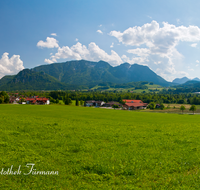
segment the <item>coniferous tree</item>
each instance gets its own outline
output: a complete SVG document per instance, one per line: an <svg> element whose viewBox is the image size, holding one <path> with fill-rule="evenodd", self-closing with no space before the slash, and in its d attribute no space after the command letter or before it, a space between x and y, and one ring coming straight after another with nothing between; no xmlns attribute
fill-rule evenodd
<svg viewBox="0 0 200 190"><path fill-rule="evenodd" d="M79 101L77 96L76 101L76 106L79 106Z"/></svg>
<svg viewBox="0 0 200 190"><path fill-rule="evenodd" d="M69 105L69 97L68 93L65 97L65 102L64 100L65 104L65 105Z"/></svg>

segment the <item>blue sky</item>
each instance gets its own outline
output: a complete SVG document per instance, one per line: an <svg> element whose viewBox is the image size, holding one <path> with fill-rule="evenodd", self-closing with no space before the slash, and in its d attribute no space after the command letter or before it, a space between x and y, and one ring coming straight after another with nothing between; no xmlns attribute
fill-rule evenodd
<svg viewBox="0 0 200 190"><path fill-rule="evenodd" d="M125 62L132 64L136 63L149 66L155 72L167 80L171 82L174 78L187 76L188 78L200 77L200 54L199 50L200 44L200 1L196 0L187 1L177 0L160 1L160 0L143 1L129 0L85 0L61 0L57 1L51 0L34 1L20 0L5 0L0 2L0 78L6 75L16 74L24 68L32 68L39 65L75 60L84 59L94 61L104 60L115 66Z"/></svg>

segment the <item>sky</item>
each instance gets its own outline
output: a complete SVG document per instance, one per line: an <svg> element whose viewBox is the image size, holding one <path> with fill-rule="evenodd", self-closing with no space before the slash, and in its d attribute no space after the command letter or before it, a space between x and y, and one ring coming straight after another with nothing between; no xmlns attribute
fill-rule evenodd
<svg viewBox="0 0 200 190"><path fill-rule="evenodd" d="M24 68L33 68L40 65L64 62L72 60L106 61L113 66L119 65L125 62L132 64L136 63L142 65L146 65L156 73L168 81L178 78L187 77L191 79L200 76L200 13L199 9L200 5L200 0L194 0L187 1L179 0L171 0L165 1L157 0L145 1L129 0L56 0L36 0L32 1L22 0L0 0L0 78L6 75L11 75L16 74Z"/></svg>

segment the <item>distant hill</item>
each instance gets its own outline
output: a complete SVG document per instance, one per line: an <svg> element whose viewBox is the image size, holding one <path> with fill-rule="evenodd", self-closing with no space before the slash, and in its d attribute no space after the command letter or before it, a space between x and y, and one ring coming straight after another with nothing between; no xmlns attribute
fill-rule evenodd
<svg viewBox="0 0 200 190"><path fill-rule="evenodd" d="M182 84L186 83L186 82L191 80L194 81L199 81L200 83L200 79L196 77L197 78L192 79L186 78L188 77L185 77L181 78L177 78L172 81L174 83L178 84Z"/></svg>
<svg viewBox="0 0 200 190"><path fill-rule="evenodd" d="M135 82L141 81L152 82L159 85L164 86L170 86L171 83L165 80L150 69L149 67L136 64L130 65L129 63L125 63L115 67L113 67L108 63L103 61L95 62L88 61L84 60L78 61L70 61L62 63L57 63L39 66L32 69L25 69L21 71L15 76L7 76L3 77L0 81L0 90L5 90L9 91L14 90L56 90L73 89L90 88L103 82L108 82L116 84Z"/></svg>
<svg viewBox="0 0 200 190"><path fill-rule="evenodd" d="M192 86L200 82L195 80L194 80L190 80L181 85L179 86Z"/></svg>
<svg viewBox="0 0 200 190"><path fill-rule="evenodd" d="M191 80L198 81L200 82L200 79L196 77L197 78L195 78Z"/></svg>
<svg viewBox="0 0 200 190"><path fill-rule="evenodd" d="M191 80L189 81L185 82L187 83L181 84L176 86L176 90L173 90L173 93L189 93L200 92L200 83L199 81Z"/></svg>
<svg viewBox="0 0 200 190"><path fill-rule="evenodd" d="M185 77L181 78L177 78L172 81L174 83L180 84L184 84L186 82L190 80L189 78Z"/></svg>
<svg viewBox="0 0 200 190"><path fill-rule="evenodd" d="M51 76L42 72L39 73L32 70L26 69L25 69L21 71L11 79L11 76L10 78L11 80L7 83L1 86L0 85L0 90L4 90L8 91L13 90L51 90L62 89L66 89L67 87L66 85L58 81L58 80ZM0 82L2 80L1 78ZM7 78L8 80L8 77Z"/></svg>

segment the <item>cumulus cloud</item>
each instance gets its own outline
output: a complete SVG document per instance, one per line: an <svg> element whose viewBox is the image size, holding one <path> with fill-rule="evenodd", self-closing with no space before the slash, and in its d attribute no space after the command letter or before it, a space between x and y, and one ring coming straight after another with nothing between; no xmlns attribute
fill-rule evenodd
<svg viewBox="0 0 200 190"><path fill-rule="evenodd" d="M78 38L76 38L75 41L78 41Z"/></svg>
<svg viewBox="0 0 200 190"><path fill-rule="evenodd" d="M97 30L98 33L102 34L104 33L100 30Z"/></svg>
<svg viewBox="0 0 200 190"><path fill-rule="evenodd" d="M108 54L92 41L87 47L79 42L76 43L78 44L76 44L71 47L66 46L60 47L58 48L58 52L51 56L50 59L45 59L45 62L50 63L57 62L58 59L72 59L79 60L83 59L93 61L99 61L101 60L106 61L113 65L118 65L122 63L123 62L119 55L114 51L112 49L110 55Z"/></svg>
<svg viewBox="0 0 200 190"><path fill-rule="evenodd" d="M49 59L45 59L44 62L49 63L49 64L54 63L53 61Z"/></svg>
<svg viewBox="0 0 200 190"><path fill-rule="evenodd" d="M55 33L51 33L52 36L57 36L57 34Z"/></svg>
<svg viewBox="0 0 200 190"><path fill-rule="evenodd" d="M58 42L55 38L49 37L47 37L46 40L46 42L45 42L41 40L37 43L38 48L39 47L54 48L58 48L59 47Z"/></svg>
<svg viewBox="0 0 200 190"><path fill-rule="evenodd" d="M196 47L197 45L197 43L193 43L192 45L191 43L191 47Z"/></svg>
<svg viewBox="0 0 200 190"><path fill-rule="evenodd" d="M113 42L110 46L110 48L113 48L114 47L114 43Z"/></svg>
<svg viewBox="0 0 200 190"><path fill-rule="evenodd" d="M130 49L126 52L133 54L133 58L129 60L132 61L138 60L140 64L144 64L150 60L154 63L159 63L160 67L156 72L162 72L162 76L166 76L168 74L166 73L177 74L175 67L176 60L181 60L184 56L177 51L176 46L181 42L193 42L192 47L196 47L197 43L194 43L200 41L200 28L196 26L177 26L164 22L162 27L154 19L151 23L147 23L142 26L137 26L131 27L122 32L113 30L109 34L109 35L117 38L119 42L127 46L133 46L135 49Z"/></svg>
<svg viewBox="0 0 200 190"><path fill-rule="evenodd" d="M199 60L196 60L196 63L199 63Z"/></svg>
<svg viewBox="0 0 200 190"><path fill-rule="evenodd" d="M2 56L2 58L0 60L0 78L1 78L5 75L9 75L16 74L20 71L24 69L23 62L20 58L20 55L14 55L10 58L8 57L9 53L5 52Z"/></svg>

